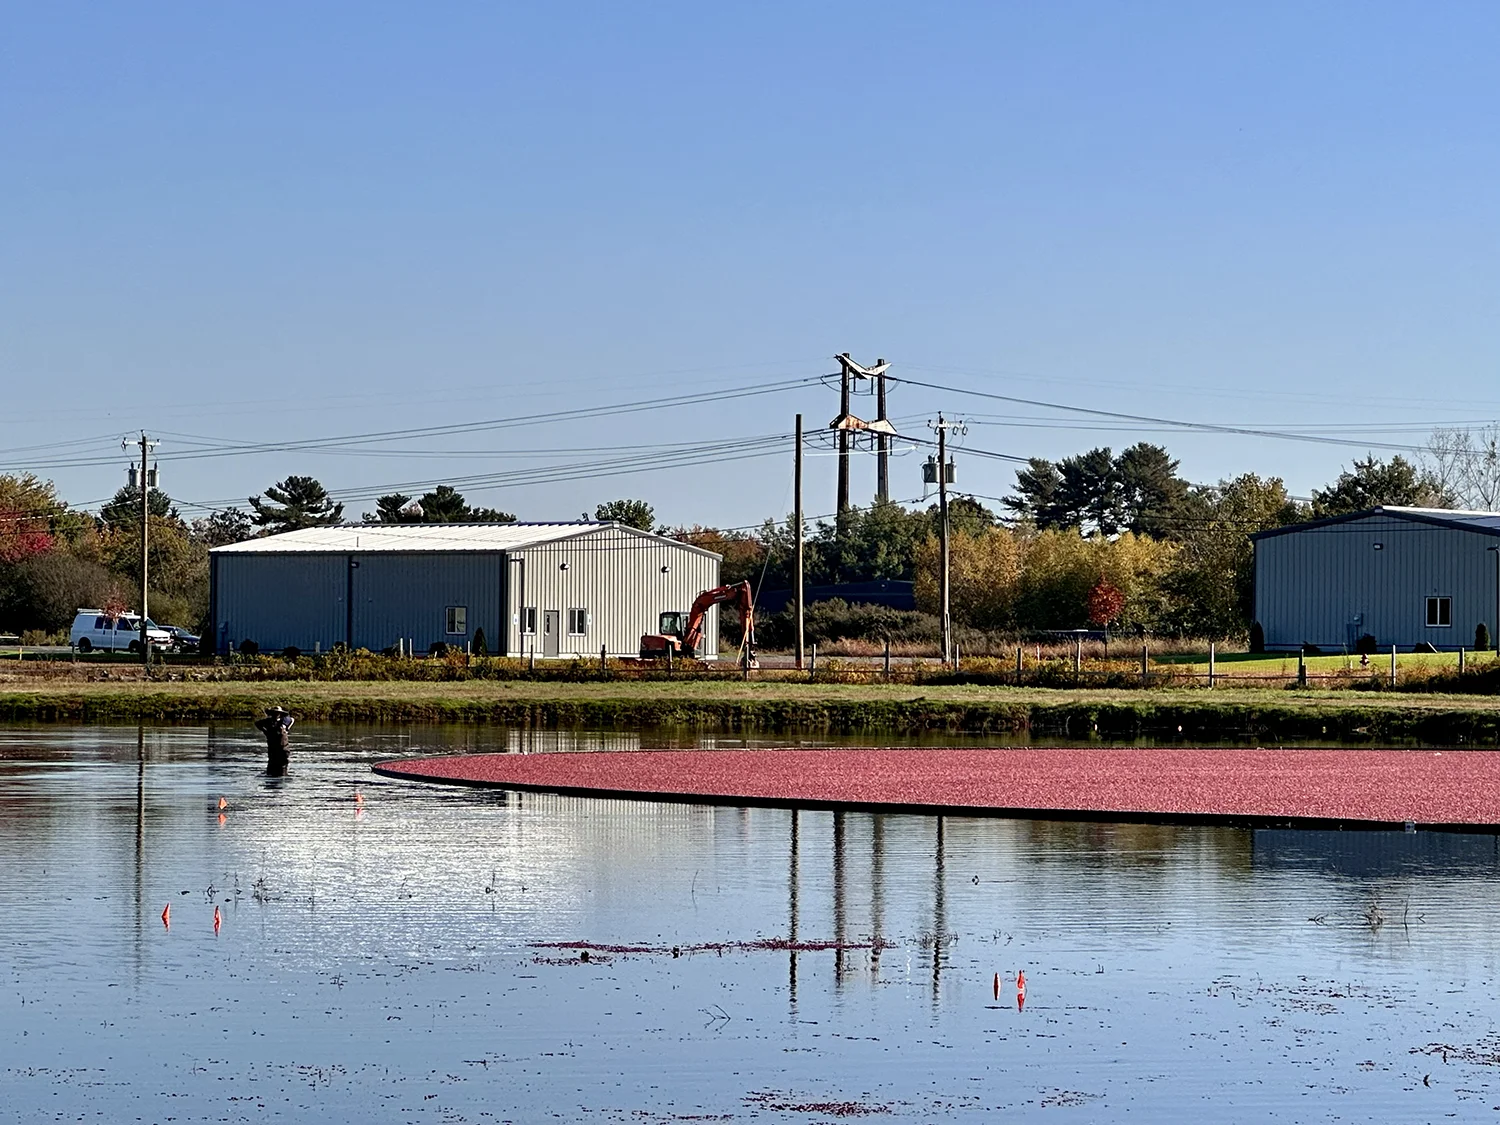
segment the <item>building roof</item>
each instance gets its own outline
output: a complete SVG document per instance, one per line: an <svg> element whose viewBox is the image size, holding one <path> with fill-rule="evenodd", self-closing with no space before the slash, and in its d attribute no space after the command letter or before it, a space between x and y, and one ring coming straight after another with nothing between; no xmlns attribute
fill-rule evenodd
<svg viewBox="0 0 1500 1125"><path fill-rule="evenodd" d="M1490 512L1388 505L1334 517L1283 526L1254 534L1250 538L1257 540L1355 521L1375 516L1383 516L1407 520L1413 522L1446 527L1500 537L1500 513Z"/></svg>
<svg viewBox="0 0 1500 1125"><path fill-rule="evenodd" d="M308 528L249 540L213 548L211 554L307 554L493 552L518 550L561 542L612 530L660 544L715 557L721 556L686 543L616 523L592 522L534 522L520 523L368 524Z"/></svg>

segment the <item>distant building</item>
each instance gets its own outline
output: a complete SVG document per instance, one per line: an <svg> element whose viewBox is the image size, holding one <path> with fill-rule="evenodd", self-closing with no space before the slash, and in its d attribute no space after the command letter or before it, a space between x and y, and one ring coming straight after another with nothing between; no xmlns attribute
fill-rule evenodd
<svg viewBox="0 0 1500 1125"><path fill-rule="evenodd" d="M849 604L873 604L901 610L912 610L916 608L913 581L878 579L867 581L804 587L804 600L807 604L839 598ZM795 591L788 589L764 592L757 597L757 613L770 614L779 612L793 602Z"/></svg>
<svg viewBox="0 0 1500 1125"><path fill-rule="evenodd" d="M1483 622L1494 639L1500 614L1500 530L1500 513L1386 506L1349 515L1278 528L1255 535L1255 619L1262 625L1268 649L1295 649L1307 643L1332 651L1352 651L1361 636L1372 635L1379 647L1408 649L1424 642L1442 650L1472 646L1476 625Z"/></svg>
<svg viewBox="0 0 1500 1125"><path fill-rule="evenodd" d="M638 654L641 634L657 632L660 612L687 610L700 592L718 586L721 556L681 542L613 523L515 523L507 524L399 524L312 528L223 546L210 551L210 614L214 631L204 644L222 655L249 640L265 652L294 647L309 654L339 644L378 651L406 643L423 653L437 642L464 647L481 628L490 654L560 657ZM703 649L710 657L718 651L717 612L709 612Z"/></svg>

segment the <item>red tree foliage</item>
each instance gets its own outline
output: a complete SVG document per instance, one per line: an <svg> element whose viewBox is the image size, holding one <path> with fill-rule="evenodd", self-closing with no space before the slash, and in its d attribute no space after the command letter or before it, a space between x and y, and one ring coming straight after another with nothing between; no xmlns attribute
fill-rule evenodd
<svg viewBox="0 0 1500 1125"><path fill-rule="evenodd" d="M17 563L52 550L54 540L47 528L47 518L27 514L7 506L0 506L0 562Z"/></svg>
<svg viewBox="0 0 1500 1125"><path fill-rule="evenodd" d="M1090 622L1096 626L1106 626L1119 616L1124 607L1125 598L1123 593L1106 579L1100 579L1091 589L1088 596L1088 610Z"/></svg>

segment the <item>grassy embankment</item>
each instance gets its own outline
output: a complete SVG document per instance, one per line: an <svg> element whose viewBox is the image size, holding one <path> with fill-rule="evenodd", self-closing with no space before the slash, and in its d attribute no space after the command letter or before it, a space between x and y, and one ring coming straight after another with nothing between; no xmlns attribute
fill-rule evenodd
<svg viewBox="0 0 1500 1125"><path fill-rule="evenodd" d="M1157 735L1186 739L1316 740L1366 742L1414 739L1429 743L1493 746L1500 742L1500 697L1333 690L1273 691L1262 688L1159 688L1147 691L1074 688L712 681L556 682L469 680L448 682L357 681L12 683L0 686L0 719L86 722L248 720L278 702L305 719L356 722L462 722L544 727L689 728L707 731L806 732L897 735L926 731L1019 732L1075 737L1124 738Z"/></svg>

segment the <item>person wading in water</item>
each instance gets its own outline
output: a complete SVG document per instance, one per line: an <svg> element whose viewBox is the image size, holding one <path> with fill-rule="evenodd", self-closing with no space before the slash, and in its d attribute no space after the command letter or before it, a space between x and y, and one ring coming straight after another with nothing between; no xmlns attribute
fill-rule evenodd
<svg viewBox="0 0 1500 1125"><path fill-rule="evenodd" d="M271 776L283 776L286 772L289 756L289 732L295 721L292 715L283 708L277 706L266 709L266 717L256 722L254 726L265 735L267 742L268 758L267 773Z"/></svg>

